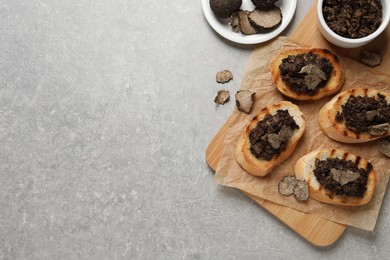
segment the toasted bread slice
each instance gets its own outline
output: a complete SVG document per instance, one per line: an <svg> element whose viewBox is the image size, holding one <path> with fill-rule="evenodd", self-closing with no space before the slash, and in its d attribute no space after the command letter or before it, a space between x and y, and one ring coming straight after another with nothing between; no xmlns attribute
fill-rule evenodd
<svg viewBox="0 0 390 260"><path fill-rule="evenodd" d="M375 172L370 163L365 159L353 154L337 149L324 149L317 151L313 151L302 157L296 162L295 169L295 174L297 179L306 180L309 187L309 196L314 199L325 203L352 206L359 206L368 203L371 199L375 190L376 180ZM338 158L342 160L351 160L359 168L366 169L372 169L368 174L366 189L362 197L347 196L336 195L322 186L317 179L314 173L316 167L315 163L316 159L325 160L328 158Z"/></svg>
<svg viewBox="0 0 390 260"><path fill-rule="evenodd" d="M364 132L358 133L351 131L347 128L345 124L345 120L341 122L336 121L336 117L337 113L342 111L342 105L344 105L351 96L358 96L375 97L379 94L385 96L388 104L390 104L390 93L385 92L372 89L359 88L355 88L344 91L340 93L334 97L326 104L322 107L320 111L318 116L319 124L323 132L330 138L336 141L347 143L361 143L371 141L383 137L390 135L390 129L382 135L373 135L368 132Z"/></svg>
<svg viewBox="0 0 390 260"><path fill-rule="evenodd" d="M271 68L272 80L274 84L281 93L286 96L296 100L315 100L334 94L340 90L344 82L345 78L340 62L337 56L328 50L324 49L313 49L303 48L301 49L293 49L281 52L274 59L271 64ZM287 58L290 55L295 55L308 53L310 52L316 54L329 60L333 66L333 69L331 73L329 78L324 86L318 89L318 90L314 95L310 95L306 93L294 91L282 78L280 73L280 69L279 67L282 63L283 59Z"/></svg>
<svg viewBox="0 0 390 260"><path fill-rule="evenodd" d="M267 106L258 113L249 123L245 128L236 149L235 154L236 160L241 167L251 174L257 176L264 176L270 172L273 168L287 159L294 151L297 145L305 130L306 124L302 116L302 113L297 106L287 101L283 101L276 104ZM250 149L251 145L249 139L249 134L266 115L275 115L278 110L287 110L293 118L299 129L293 130L292 136L288 139L286 149L278 155L274 155L270 161L259 158L253 155Z"/></svg>

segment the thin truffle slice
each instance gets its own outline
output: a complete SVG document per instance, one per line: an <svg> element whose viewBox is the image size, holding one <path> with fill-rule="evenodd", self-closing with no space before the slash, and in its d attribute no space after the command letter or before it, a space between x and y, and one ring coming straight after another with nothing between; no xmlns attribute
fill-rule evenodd
<svg viewBox="0 0 390 260"><path fill-rule="evenodd" d="M358 179L360 175L358 172L349 170L339 170L335 168L332 168L330 171L332 178L332 179L341 184L341 186L343 186Z"/></svg>
<svg viewBox="0 0 390 260"><path fill-rule="evenodd" d="M236 100L236 105L239 111L241 111L248 114L249 113L250 113L253 103L253 98L255 94L256 93L249 90L240 90L239 92L238 90L235 96Z"/></svg>
<svg viewBox="0 0 390 260"><path fill-rule="evenodd" d="M294 189L296 185L297 181L295 176L284 176L280 181L278 185L278 191L281 195L288 196L293 194L294 193Z"/></svg>
<svg viewBox="0 0 390 260"><path fill-rule="evenodd" d="M239 20L240 22L238 12L234 12L234 14L233 12L230 18L230 23L232 30L232 31L237 33L240 32Z"/></svg>
<svg viewBox="0 0 390 260"><path fill-rule="evenodd" d="M223 71L219 71L216 75L216 81L219 83L226 83L233 79L233 74L228 70L221 70Z"/></svg>
<svg viewBox="0 0 390 260"><path fill-rule="evenodd" d="M243 34L248 35L257 34L258 32L251 24L249 20L249 16L250 12L241 10L238 12L239 18L239 23L240 29Z"/></svg>
<svg viewBox="0 0 390 260"><path fill-rule="evenodd" d="M387 133L389 129L390 125L387 121L386 123L374 125L369 126L368 129L369 134L373 135L374 136L381 136Z"/></svg>
<svg viewBox="0 0 390 260"><path fill-rule="evenodd" d="M388 157L390 157L390 138L384 138L379 140L378 145L379 151Z"/></svg>
<svg viewBox="0 0 390 260"><path fill-rule="evenodd" d="M214 101L217 105L218 104L222 105L229 101L230 95L229 91L225 90L219 90L216 97L215 97Z"/></svg>
<svg viewBox="0 0 390 260"><path fill-rule="evenodd" d="M380 65L382 61L382 57L378 54L373 52L370 52L363 50L360 55L360 61L361 63L370 67L375 67Z"/></svg>
<svg viewBox="0 0 390 260"><path fill-rule="evenodd" d="M294 192L295 198L300 201L304 201L308 200L309 191L308 189L308 185L306 181L304 180L297 180L296 187L295 185Z"/></svg>
<svg viewBox="0 0 390 260"><path fill-rule="evenodd" d="M275 7L268 10L264 10L256 9L253 11L249 13L248 18L251 25L259 32L268 32L273 30L281 24L282 20L282 14L280 8L276 7Z"/></svg>

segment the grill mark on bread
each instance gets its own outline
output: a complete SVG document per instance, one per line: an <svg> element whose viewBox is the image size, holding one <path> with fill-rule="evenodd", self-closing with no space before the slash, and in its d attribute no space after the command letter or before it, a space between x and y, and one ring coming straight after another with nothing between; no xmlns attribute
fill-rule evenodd
<svg viewBox="0 0 390 260"><path fill-rule="evenodd" d="M330 158L331 158L335 155L336 151L337 150L333 149L331 151Z"/></svg>
<svg viewBox="0 0 390 260"><path fill-rule="evenodd" d="M347 160L347 159L349 155L349 153L347 152L343 154L343 160Z"/></svg>
<svg viewBox="0 0 390 260"><path fill-rule="evenodd" d="M359 156L357 156L355 161L355 165L358 166L361 159L361 157Z"/></svg>

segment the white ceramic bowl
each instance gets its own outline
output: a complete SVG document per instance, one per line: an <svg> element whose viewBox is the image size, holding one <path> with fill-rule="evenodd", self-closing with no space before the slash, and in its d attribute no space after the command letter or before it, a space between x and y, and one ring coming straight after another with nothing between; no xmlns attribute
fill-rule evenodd
<svg viewBox="0 0 390 260"><path fill-rule="evenodd" d="M326 23L322 12L322 8L324 0L318 0L317 5L317 22L319 30L325 39L326 39L333 44L340 47L345 48L356 48L367 44L373 40L378 36L385 30L388 25L390 18L390 0L381 0L382 6L382 22L378 29L373 33L365 37L354 39L342 37L331 30Z"/></svg>
<svg viewBox="0 0 390 260"><path fill-rule="evenodd" d="M231 41L242 44L256 44L260 43L265 42L279 35L288 25L292 19L294 15L296 8L297 4L297 0L285 0L279 1L275 4L281 9L283 18L281 25L274 30L270 32L251 35L245 35L238 33L233 32L229 23L229 19L221 19L215 16L210 7L209 0L201 0L202 4L202 9L205 17L208 22L213 29L223 37ZM255 8L251 1L252 0L243 0L242 3L241 9L246 10L252 10Z"/></svg>

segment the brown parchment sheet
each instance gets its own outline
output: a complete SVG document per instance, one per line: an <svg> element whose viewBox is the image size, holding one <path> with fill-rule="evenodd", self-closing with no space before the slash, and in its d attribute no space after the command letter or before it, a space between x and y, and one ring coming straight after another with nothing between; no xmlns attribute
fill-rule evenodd
<svg viewBox="0 0 390 260"><path fill-rule="evenodd" d="M235 109L230 119L230 126L226 133L224 149L221 156L214 179L216 183L226 186L234 187L258 197L308 213L317 215L335 222L371 231L374 229L390 175L390 159L379 152L377 141L361 144L343 144L332 140L322 133L318 123L318 113L321 107L332 98L328 97L315 101L298 101L290 100L282 95L271 82L270 63L275 55L283 49L302 47L288 41L286 37L280 37L275 40L259 47L253 51L248 63L240 89L256 91L256 101L251 113L248 115ZM323 148L338 148L361 156L371 161L377 176L377 182L375 192L371 201L366 205L355 207L325 204L311 199L305 202L298 202L294 196L283 196L278 193L277 186L282 177L286 175L294 175L294 168L296 160L311 151ZM267 104L272 104L282 100L288 100L298 105L303 113L307 126L304 134L292 156L274 169L270 174L264 177L256 177L249 174L242 169L235 160L234 153L236 146L244 128L251 119ZM339 56L346 78L345 82L341 91L351 88L361 86L386 91L390 91L390 76L379 73L355 61Z"/></svg>

